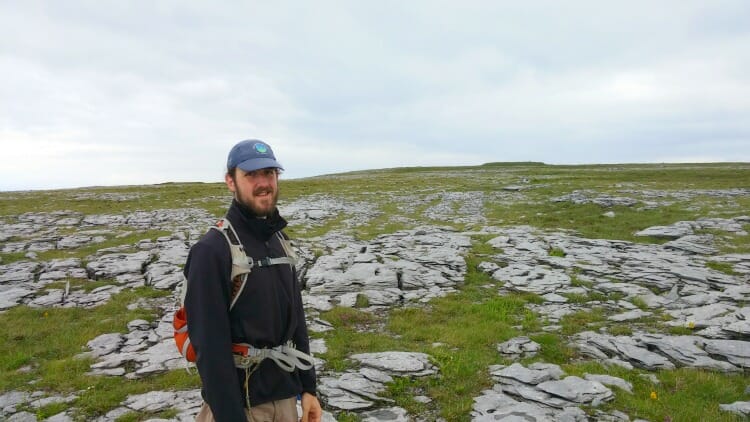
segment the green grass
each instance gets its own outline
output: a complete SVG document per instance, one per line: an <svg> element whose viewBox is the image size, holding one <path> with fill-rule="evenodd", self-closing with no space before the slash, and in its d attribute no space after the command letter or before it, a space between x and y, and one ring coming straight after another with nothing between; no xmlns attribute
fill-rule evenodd
<svg viewBox="0 0 750 422"><path fill-rule="evenodd" d="M579 332L586 331L595 331L602 326L604 321L606 321L605 311L600 308L592 308L594 309L582 310L563 316L560 321L562 328L561 333L565 335L572 335Z"/></svg>
<svg viewBox="0 0 750 422"><path fill-rule="evenodd" d="M149 288L139 288L114 295L108 303L91 309L69 308L36 309L23 306L14 307L0 315L0 393L12 390L53 391L62 394L74 393L80 397L74 404L83 419L102 414L115 407L129 394L135 394L161 389L195 388L198 384L197 376L177 371L141 380L126 380L120 377L89 376L91 360L73 357L87 350L86 343L100 334L114 332L126 332L126 324L133 319L152 320L156 315L154 310L140 309L128 310L126 306L143 297L161 297L167 293ZM64 410L63 405L52 405L39 411L46 416ZM17 371L22 367L28 367L29 371Z"/></svg>
<svg viewBox="0 0 750 422"><path fill-rule="evenodd" d="M156 412L130 412L117 418L115 422L138 422L150 419L170 419L176 417L179 412L175 409L169 409L164 411Z"/></svg>
<svg viewBox="0 0 750 422"><path fill-rule="evenodd" d="M630 301L630 302L641 310L644 311L648 311L648 306L645 301L645 300L640 297L633 297Z"/></svg>
<svg viewBox="0 0 750 422"><path fill-rule="evenodd" d="M601 410L617 410L627 413L632 420L638 418L655 421L724 421L728 422L746 420L736 415L720 411L718 405L722 403L730 403L747 400L744 391L747 385L748 377L740 374L729 374L684 368L668 371L658 371L654 373L661 383L655 384L639 375L650 372L639 370L629 370L614 366L605 367L596 362L586 362L560 365L568 375L583 376L584 373L603 374L619 377L633 384L633 394L611 386L616 398L611 402L602 405ZM651 398L651 392L656 392L656 399Z"/></svg>
<svg viewBox="0 0 750 422"><path fill-rule="evenodd" d="M729 275L737 275L737 273L735 272L731 263L721 262L709 261L706 263L706 267L716 270Z"/></svg>
<svg viewBox="0 0 750 422"><path fill-rule="evenodd" d="M549 251L549 255L551 256L560 257L565 257L566 255L565 251L559 248L554 248Z"/></svg>
<svg viewBox="0 0 750 422"><path fill-rule="evenodd" d="M67 211L88 214L110 214L114 211L121 213L171 208L182 208L188 205L208 209L221 203L228 204L227 187L222 183L167 183L155 185L85 188L24 192L8 192L0 195L0 216L16 215L33 210L58 211ZM116 201L104 199L75 199L80 195L100 195L106 193L132 195L138 195L125 201ZM218 198L206 201L205 198Z"/></svg>

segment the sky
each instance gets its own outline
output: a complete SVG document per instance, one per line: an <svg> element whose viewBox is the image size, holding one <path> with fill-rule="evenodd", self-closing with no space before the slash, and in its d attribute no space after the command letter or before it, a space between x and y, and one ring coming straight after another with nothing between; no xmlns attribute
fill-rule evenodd
<svg viewBox="0 0 750 422"><path fill-rule="evenodd" d="M252 2L134 1L129 2L4 0L0 2L0 191L223 180L228 150L241 139L261 139L271 145L288 179L356 170L406 166L473 165L498 161L540 161L550 164L750 161L750 1L670 1L377 1Z"/></svg>

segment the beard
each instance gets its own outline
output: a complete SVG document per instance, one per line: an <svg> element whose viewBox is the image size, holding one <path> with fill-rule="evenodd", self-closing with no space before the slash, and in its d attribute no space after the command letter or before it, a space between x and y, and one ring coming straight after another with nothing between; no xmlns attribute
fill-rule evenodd
<svg viewBox="0 0 750 422"><path fill-rule="evenodd" d="M278 189L274 190L265 188L257 188L252 194L248 194L238 188L235 195L238 202L245 206L254 214L260 217L266 217L272 215L276 207L279 193ZM257 197L267 192L272 194L270 195L261 197Z"/></svg>

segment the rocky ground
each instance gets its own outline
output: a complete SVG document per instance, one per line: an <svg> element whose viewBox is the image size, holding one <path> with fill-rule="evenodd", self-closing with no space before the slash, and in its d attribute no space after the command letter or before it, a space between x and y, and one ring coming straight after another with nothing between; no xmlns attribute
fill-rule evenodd
<svg viewBox="0 0 750 422"><path fill-rule="evenodd" d="M371 240L358 240L344 230L333 230L316 237L296 241L310 330L317 333L333 329L320 315L336 306L353 307L364 301L367 312L385 312L398 306L420 306L460 290L468 268L465 259L475 237L484 238L491 253L484 254L479 268L496 281L485 286L487 295L504 295L514 292L534 293L542 299L526 306L543 320L543 332L564 333L563 317L581 312L601 312L606 323L566 337L581 356L607 365L653 371L689 367L729 373L748 373L750 363L750 254L721 253L709 231L745 236L750 217L739 214L730 218L704 218L645 228L636 235L669 239L661 244L585 238L571 231L542 229L524 225L488 226L481 212L487 202L509 200L523 195L524 186L510 186L492 195L480 192L431 193L403 203L402 207L421 208L425 221L450 220L473 223L475 228L463 231L441 225L423 225L378 236ZM90 215L72 211L32 212L2 217L0 224L0 253L22 253L24 258L0 264L0 311L23 305L35 308L97 307L121 291L145 285L171 293L167 297L137 300L129 306L154 308L160 316L155 321L130 320L126 333L104 333L90 340L81 357L93 358L90 375L138 379L186 367L173 345L171 321L188 249L216 218L199 207ZM509 363L486 368L495 385L474 398L471 420L595 420L630 421L630 415L621 411L589 411L619 395L632 394L632 383L606 374L568 375L559 365L543 362L521 363L544 347L525 336L497 342L498 355ZM318 359L319 392L326 409L325 420L333 420L344 411L366 421L435 420L437 414L411 415L383 393L395 377L435 377L441 372L428 354L403 350L349 355L355 368L337 372ZM315 227L344 214L343 228L354 227L378 216L378 206L363 200L354 201L328 195L310 195L282 205L282 212L294 226ZM554 202L594 203L606 208L612 205L658 207L695 195L733 197L750 195L744 189L664 192L623 188L617 196L582 190L550 199ZM173 409L169 420L192 420L201 405L199 390L182 391L156 391L130 396L97 421L113 421L131 412L153 413ZM30 389L0 393L0 420L37 421L35 410L53 403L71 403L67 409L45 420L67 421L75 418L77 394L60 396ZM152 229L170 234L100 249L86 257L42 259L46 252L71 250ZM750 394L745 402L719 403L725 412L750 416ZM656 329L653 320L665 321L663 326L685 329L682 334ZM325 353L327 345L319 338L312 343L314 353ZM730 273L706 266L708 262L725 264ZM428 404L434 399L422 394L413 400ZM85 289L86 282L103 282L95 289ZM101 200L118 201L115 193ZM613 334L610 327L628 327Z"/></svg>

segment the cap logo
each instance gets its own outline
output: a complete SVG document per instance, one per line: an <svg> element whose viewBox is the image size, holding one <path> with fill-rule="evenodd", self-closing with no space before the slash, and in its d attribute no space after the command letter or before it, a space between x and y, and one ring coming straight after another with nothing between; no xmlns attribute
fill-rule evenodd
<svg viewBox="0 0 750 422"><path fill-rule="evenodd" d="M267 146L261 143L257 143L255 144L254 145L254 149L260 154L265 154L269 151L268 150Z"/></svg>

